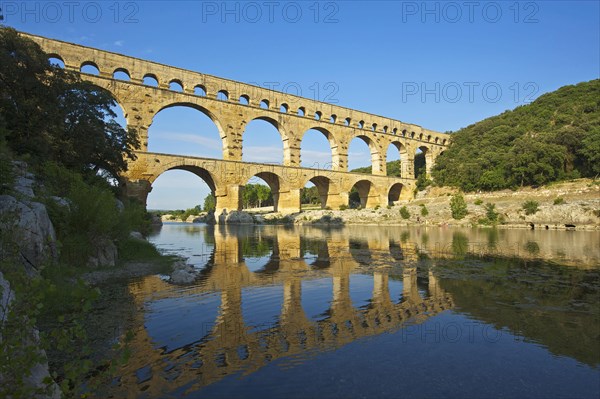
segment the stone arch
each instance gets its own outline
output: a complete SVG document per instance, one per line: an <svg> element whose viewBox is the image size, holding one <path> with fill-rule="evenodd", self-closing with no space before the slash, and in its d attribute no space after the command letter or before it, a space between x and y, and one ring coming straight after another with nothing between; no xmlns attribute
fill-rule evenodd
<svg viewBox="0 0 600 399"><path fill-rule="evenodd" d="M184 86L182 81L178 79L172 79L169 83L169 89L173 91L182 92L184 92Z"/></svg>
<svg viewBox="0 0 600 399"><path fill-rule="evenodd" d="M276 174L277 173L264 171L248 175L243 184L244 186L247 185L252 178L255 177L262 179L270 188L273 200L273 211L277 212L279 208L279 200L281 188L281 177Z"/></svg>
<svg viewBox="0 0 600 399"><path fill-rule="evenodd" d="M320 175L318 175L309 178L305 181L303 187L309 182L313 183L317 189L322 209L326 208L328 205L330 193L334 192L338 192L338 188L334 181L328 177Z"/></svg>
<svg viewBox="0 0 600 399"><path fill-rule="evenodd" d="M101 72L100 69L96 63L92 61L85 61L81 63L80 68L80 72L94 75L99 76ZM86 66L89 70L89 68L94 68L96 72L92 71L86 71Z"/></svg>
<svg viewBox="0 0 600 399"><path fill-rule="evenodd" d="M389 205L393 205L402 198L402 194L404 187L405 186L401 183L394 183L389 187L388 192L388 203Z"/></svg>
<svg viewBox="0 0 600 399"><path fill-rule="evenodd" d="M216 178L214 173L209 170L209 168L202 166L186 164L184 160L176 160L160 166L155 170L149 180L150 184L154 183L158 177L159 177L164 173L171 170L182 170L190 172L204 180L214 194L215 194L220 187L220 183Z"/></svg>
<svg viewBox="0 0 600 399"><path fill-rule="evenodd" d="M250 97L246 94L242 94L239 98L239 103L242 105L250 105Z"/></svg>
<svg viewBox="0 0 600 399"><path fill-rule="evenodd" d="M348 149L350 149L350 146L355 139L359 139L366 143L370 151L372 174L380 174L383 170L382 156L379 149L377 145L373 139L363 134L352 137L348 143ZM348 159L348 164L350 163L350 159Z"/></svg>
<svg viewBox="0 0 600 399"><path fill-rule="evenodd" d="M118 67L113 71L112 78L116 80L127 81L131 81L131 75L128 69L122 67Z"/></svg>
<svg viewBox="0 0 600 399"><path fill-rule="evenodd" d="M432 149L426 145L420 145L416 147L414 155L414 167L415 179L422 173L426 173L426 176L429 176L431 168L433 164L434 157ZM422 162L421 157L424 158L424 168L420 163ZM419 156L419 153L424 154Z"/></svg>
<svg viewBox="0 0 600 399"><path fill-rule="evenodd" d="M288 104L284 103L282 103L279 109L281 113L288 113L289 109L289 108Z"/></svg>
<svg viewBox="0 0 600 399"><path fill-rule="evenodd" d="M52 65L57 66L60 68L64 69L66 65L66 63L64 59L60 54L56 53L48 53L47 56L48 62ZM58 61L61 63L56 63L56 61Z"/></svg>
<svg viewBox="0 0 600 399"><path fill-rule="evenodd" d="M177 107L185 107L190 108L196 110L200 112L209 118L216 126L220 136L222 143L222 151L223 159L227 159L227 153L228 149L231 144L232 138L225 132L219 119L215 114L206 108L197 104L189 102L176 102L167 104L159 108L152 116L153 121L157 114L166 109Z"/></svg>
<svg viewBox="0 0 600 399"><path fill-rule="evenodd" d="M156 74L148 73L143 76L142 81L144 85L149 86L155 87L159 87L160 83L158 78Z"/></svg>
<svg viewBox="0 0 600 399"><path fill-rule="evenodd" d="M331 169L336 170L339 168L340 162L340 156L338 150L338 144L333 134L328 130L324 128L320 127L314 127L314 126L309 129L305 130L298 139L301 147L302 142L305 136L308 131L313 130L320 132L327 140L329 142L331 158ZM301 166L301 159L299 159L299 163ZM324 169L330 169L325 167L324 167Z"/></svg>
<svg viewBox="0 0 600 399"><path fill-rule="evenodd" d="M205 97L207 94L206 86L199 84L195 86L194 87L194 95L199 96Z"/></svg>
<svg viewBox="0 0 600 399"><path fill-rule="evenodd" d="M260 115L251 119L246 123L242 126L242 154L243 152L243 145L244 135L246 131L247 126L254 120L258 120L266 122L275 128L279 134L281 138L283 149L283 163L289 166L291 161L291 154L290 141L284 128L281 122L269 116Z"/></svg>
<svg viewBox="0 0 600 399"><path fill-rule="evenodd" d="M409 177L409 163L410 165L408 150L405 144L400 141L396 140L389 143L385 154L386 160L385 158L386 165L389 160L387 159L387 155L391 147L395 148L398 152L399 156L399 164L400 162L399 168L400 174L394 176L401 177ZM387 174L388 176L392 175L391 170L387 170Z"/></svg>
<svg viewBox="0 0 600 399"><path fill-rule="evenodd" d="M374 203L377 202L375 185L371 181L367 179L362 179L357 181L351 186L350 191L355 188L358 193L359 203L361 208L373 207L379 204ZM351 206L353 205L349 204Z"/></svg>

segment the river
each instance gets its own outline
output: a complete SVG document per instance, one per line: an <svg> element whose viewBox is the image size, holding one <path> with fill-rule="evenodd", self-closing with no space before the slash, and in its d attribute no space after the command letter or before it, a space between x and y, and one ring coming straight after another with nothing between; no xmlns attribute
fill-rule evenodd
<svg viewBox="0 0 600 399"><path fill-rule="evenodd" d="M163 252L185 256L201 273L194 285L176 286L167 282L167 276L149 276L130 281L127 288L137 310L131 323L134 335L129 345L131 355L110 393L115 397L166 398L176 397L339 398L431 397L440 398L527 397L532 398L600 398L600 232L350 226L334 229L276 226L215 226L173 223L164 225L149 238Z"/></svg>

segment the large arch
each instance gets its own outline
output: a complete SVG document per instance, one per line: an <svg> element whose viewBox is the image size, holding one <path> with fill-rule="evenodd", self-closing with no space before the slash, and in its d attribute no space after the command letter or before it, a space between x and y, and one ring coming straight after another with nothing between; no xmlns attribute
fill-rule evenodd
<svg viewBox="0 0 600 399"><path fill-rule="evenodd" d="M349 206L354 207L358 206L361 208L371 207L373 205L369 198L373 195L375 190L373 183L368 180L364 179L356 182L352 187L350 191L356 190L358 198L357 204L352 204L352 198L350 198L350 202Z"/></svg>
<svg viewBox="0 0 600 399"><path fill-rule="evenodd" d="M388 193L388 205L394 206L397 201L399 201L402 197L402 193L404 189L404 185L401 183L395 183L389 188Z"/></svg>
<svg viewBox="0 0 600 399"><path fill-rule="evenodd" d="M409 166L408 151L406 147L402 142L398 141L394 141L389 144L387 149L386 156L386 165L392 161L397 161L397 163L391 167L387 167L387 176L404 177L409 177ZM397 160L396 158L397 153Z"/></svg>
<svg viewBox="0 0 600 399"><path fill-rule="evenodd" d="M249 184L255 184L262 185L256 178L261 179L269 187L272 200L273 212L277 212L279 208L279 198L281 186L281 178L277 174L270 172L258 172L250 177L244 185L245 186ZM241 209L249 209L244 203L244 190L243 188L240 196L241 204Z"/></svg>
<svg viewBox="0 0 600 399"><path fill-rule="evenodd" d="M433 153L429 146L421 145L416 148L414 156L414 172L415 178L418 178L421 174L425 174L426 177L429 176L430 172L433 162Z"/></svg>
<svg viewBox="0 0 600 399"><path fill-rule="evenodd" d="M244 126L244 130L242 134L242 160L248 162L288 164L290 157L289 141L280 123L274 119L269 117L260 116L251 120ZM274 140L278 137L281 147L276 144L266 145L264 144L270 140Z"/></svg>
<svg viewBox="0 0 600 399"><path fill-rule="evenodd" d="M380 152L375 143L371 138L365 135L359 135L353 137L349 143L348 148L348 169L351 170L355 169L358 167L366 167L371 166L371 174L378 174L382 169L382 158ZM364 142L367 146L369 150L369 154L364 156L370 158L370 165L357 165L353 158L357 159L357 155L352 156L352 145L358 140ZM361 159L359 162L368 161L365 159Z"/></svg>
<svg viewBox="0 0 600 399"><path fill-rule="evenodd" d="M333 134L326 129L319 127L314 127L303 132L300 138L300 166L310 168L335 170L339 168L339 161L338 146L334 137ZM327 155L317 149L324 147L318 144L319 138L322 142L322 138L324 138L328 144L330 151Z"/></svg>
<svg viewBox="0 0 600 399"><path fill-rule="evenodd" d="M153 116L152 122L148 129L148 151L193 156L197 156L221 159L225 158L229 140L216 116L206 108L192 103L171 103L160 108ZM212 133L206 134L211 129Z"/></svg>
<svg viewBox="0 0 600 399"><path fill-rule="evenodd" d="M328 205L330 194L333 191L338 191L336 190L332 190L334 187L334 182L330 178L323 176L314 176L306 181L305 186L310 182L315 186L318 196L318 200L322 209L325 209Z"/></svg>
<svg viewBox="0 0 600 399"><path fill-rule="evenodd" d="M150 179L151 188L145 203L149 209L165 209L163 204L170 203L169 210L190 208L199 205L203 205L205 197L211 193L215 197L217 190L217 183L213 175L208 169L198 166L175 163L171 163L156 172ZM195 175L191 179L183 173L172 173L176 171L183 171ZM174 198L168 197L168 193L174 192L178 193ZM182 199L195 198L189 202ZM196 192L198 192L197 197L194 198ZM196 180L199 176L200 181Z"/></svg>

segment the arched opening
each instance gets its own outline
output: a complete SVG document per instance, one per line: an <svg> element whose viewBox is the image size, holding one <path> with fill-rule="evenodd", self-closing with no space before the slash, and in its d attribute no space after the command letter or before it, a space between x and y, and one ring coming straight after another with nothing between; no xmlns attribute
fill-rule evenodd
<svg viewBox="0 0 600 399"><path fill-rule="evenodd" d="M242 138L242 160L248 162L271 163L282 164L284 157L282 136L278 129L277 123L273 120L265 118L258 118L251 121L246 125Z"/></svg>
<svg viewBox="0 0 600 399"><path fill-rule="evenodd" d="M352 139L348 148L348 170L353 172L364 173L372 173L373 169L379 170L380 156L372 140L366 136L357 136Z"/></svg>
<svg viewBox="0 0 600 399"><path fill-rule="evenodd" d="M321 120L322 114L320 111L316 111L315 114L315 120Z"/></svg>
<svg viewBox="0 0 600 399"><path fill-rule="evenodd" d="M419 176L424 175L427 171L428 167L427 162L428 157L429 159L429 150L426 146L421 146L416 149L414 160L414 168L415 178L419 179Z"/></svg>
<svg viewBox="0 0 600 399"><path fill-rule="evenodd" d="M304 107L300 107L298 110L297 115L300 116L305 116L305 109Z"/></svg>
<svg viewBox="0 0 600 399"><path fill-rule="evenodd" d="M280 108L280 112L283 113L288 113L289 109L288 105L284 103L285 104L281 104Z"/></svg>
<svg viewBox="0 0 600 399"><path fill-rule="evenodd" d="M330 119L330 123L336 123L337 119L337 117L334 113L333 115L331 115Z"/></svg>
<svg viewBox="0 0 600 399"><path fill-rule="evenodd" d="M394 128L392 132L393 132L394 135L397 135L398 133L398 129L396 128Z"/></svg>
<svg viewBox="0 0 600 399"><path fill-rule="evenodd" d="M384 126L383 128L383 132L386 133L388 132L388 126Z"/></svg>
<svg viewBox="0 0 600 399"><path fill-rule="evenodd" d="M243 188L241 194L241 208L247 211L265 213L270 212L277 212L280 188L280 178L276 174L269 172L260 172L251 177Z"/></svg>
<svg viewBox="0 0 600 399"><path fill-rule="evenodd" d="M80 68L80 72L83 73L91 75L99 76L100 72L98 67L95 63L90 61L85 61L87 62L82 63Z"/></svg>
<svg viewBox="0 0 600 399"><path fill-rule="evenodd" d="M261 99L260 105L259 103L260 108L267 109L269 109L269 101L265 99L263 99L262 101Z"/></svg>
<svg viewBox="0 0 600 399"><path fill-rule="evenodd" d="M332 135L328 131L323 129L314 128L308 130L303 134L301 144L301 166L307 168L332 170L333 159L332 148L336 145L332 142L333 140Z"/></svg>
<svg viewBox="0 0 600 399"><path fill-rule="evenodd" d="M196 85L194 88L194 94L197 96L202 96L202 97L206 96L206 88L202 85Z"/></svg>
<svg viewBox="0 0 600 399"><path fill-rule="evenodd" d="M154 117L148 132L148 151L153 152L193 156L221 159L223 152L223 144L218 126L211 118L209 112L201 107L183 104L175 104L159 111Z"/></svg>
<svg viewBox="0 0 600 399"><path fill-rule="evenodd" d="M377 123L373 123L371 129L372 131L376 131L377 129Z"/></svg>
<svg viewBox="0 0 600 399"><path fill-rule="evenodd" d="M188 166L177 166L166 171L159 175L157 179L152 183L152 191L148 194L147 203L148 210L172 211L184 211L189 209L193 209L197 212L214 210L214 194L216 187L210 172L203 168Z"/></svg>
<svg viewBox="0 0 600 399"><path fill-rule="evenodd" d="M242 94L239 99L239 103L243 105L249 105L250 99L248 95Z"/></svg>
<svg viewBox="0 0 600 399"><path fill-rule="evenodd" d="M348 206L353 209L358 208L366 208L368 204L369 200L369 195L373 188L371 182L367 180L361 180L356 182L350 191L349 200Z"/></svg>
<svg viewBox="0 0 600 399"><path fill-rule="evenodd" d="M158 82L158 78L153 74L145 74L143 78L143 84L147 86L149 86L158 87L159 83Z"/></svg>
<svg viewBox="0 0 600 399"><path fill-rule="evenodd" d="M169 89L173 91L182 92L183 92L183 85L181 81L176 79L173 79L169 84Z"/></svg>
<svg viewBox="0 0 600 399"><path fill-rule="evenodd" d="M59 55L55 54L49 54L48 57L48 61L51 66L63 69L65 68L65 63L63 59Z"/></svg>
<svg viewBox="0 0 600 399"><path fill-rule="evenodd" d="M345 126L350 126L351 122L351 118L349 117L347 118L345 118L344 123Z"/></svg>
<svg viewBox="0 0 600 399"><path fill-rule="evenodd" d="M402 169L406 169L407 153L406 147L401 143L396 141L391 143L388 147L386 155L387 169L387 176L402 177L407 175L408 171Z"/></svg>
<svg viewBox="0 0 600 399"><path fill-rule="evenodd" d="M400 200L402 192L403 186L401 183L394 183L396 184L392 185L388 193L388 204L391 206L395 205L396 202Z"/></svg>
<svg viewBox="0 0 600 399"><path fill-rule="evenodd" d="M226 101L230 100L229 99L229 93L225 90L221 90L217 92L217 97L216 95L217 100Z"/></svg>
<svg viewBox="0 0 600 399"><path fill-rule="evenodd" d="M318 208L323 209L327 208L328 196L332 182L329 178L322 176L317 176L310 179L302 190L301 193L301 209L313 209Z"/></svg>
<svg viewBox="0 0 600 399"><path fill-rule="evenodd" d="M113 73L113 79L118 80L126 81L130 81L130 75L128 70L124 68L117 68Z"/></svg>
<svg viewBox="0 0 600 399"><path fill-rule="evenodd" d="M362 121L359 121L358 126L358 128L363 129L364 127L364 121L360 120Z"/></svg>

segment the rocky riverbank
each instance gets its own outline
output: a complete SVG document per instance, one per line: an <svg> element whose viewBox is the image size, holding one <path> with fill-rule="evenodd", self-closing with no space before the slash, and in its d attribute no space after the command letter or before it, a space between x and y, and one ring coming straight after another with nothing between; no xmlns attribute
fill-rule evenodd
<svg viewBox="0 0 600 399"><path fill-rule="evenodd" d="M515 191L507 190L484 193L470 193L464 195L468 213L463 219L457 220L452 218L450 204L451 197L459 190L445 187L431 187L417 194L415 200L399 202L392 206L370 209L322 210L309 210L287 215L270 212L232 212L219 218L219 223L234 224L313 224L346 225L364 224L369 225L393 225L468 226L487 225L487 215L486 204L493 204L498 215L496 226L506 228L600 230L600 183L587 179L580 179L574 181L555 183L551 185L538 188L525 188ZM205 213L198 216L190 216L185 222L199 222L214 223L214 216ZM537 211L527 214L522 205L529 200L537 203ZM183 221L174 219L169 215L163 215L163 221ZM403 207L407 207L403 217L400 212Z"/></svg>

